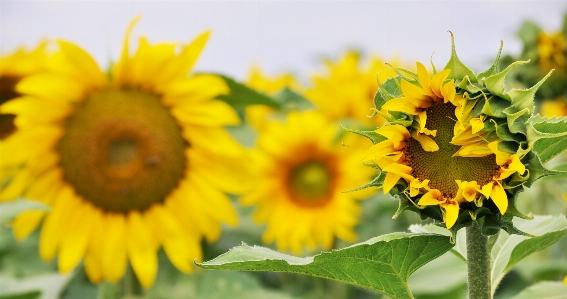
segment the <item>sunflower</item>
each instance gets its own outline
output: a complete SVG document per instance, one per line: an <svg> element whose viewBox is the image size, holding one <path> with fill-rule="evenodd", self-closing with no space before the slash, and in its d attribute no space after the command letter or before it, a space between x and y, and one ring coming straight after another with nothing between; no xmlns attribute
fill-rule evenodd
<svg viewBox="0 0 567 299"><path fill-rule="evenodd" d="M387 123L372 132L374 144L367 152L364 158L365 163L382 171L376 182L381 181L384 193L391 193L409 202L423 214L444 221L447 228L452 228L460 217L469 219L483 216L490 212L504 215L515 197L529 177L526 167L529 156L525 125L520 125L519 121L525 121L533 111L533 95L543 80L536 87L526 90L504 91L503 83L505 76L516 63L502 72L497 72L498 57L489 71L475 75L461 63L453 50L451 60L443 70L431 75L421 63L417 62L417 73L401 70L405 74L381 84L377 108L386 110L389 114ZM502 222L504 218L495 217ZM430 209L437 206L439 210Z"/></svg>
<svg viewBox="0 0 567 299"><path fill-rule="evenodd" d="M307 98L317 105L330 119L335 120L345 118L355 119L365 125L381 125L385 120L380 116L369 118L368 116L373 114L373 101L378 85L377 80L382 82L387 79L396 75L395 71L386 65L382 59L378 57L371 57L366 66L361 66L361 57L360 53L353 51L348 51L342 55L336 63L330 60L325 60L326 74L322 75L318 74L312 77L312 86L306 90L305 94Z"/></svg>
<svg viewBox="0 0 567 299"><path fill-rule="evenodd" d="M540 109L540 113L542 116L549 117L557 116L558 117L562 117L567 116L567 101L564 96L560 96L553 100L547 100L542 102Z"/></svg>
<svg viewBox="0 0 567 299"><path fill-rule="evenodd" d="M213 98L228 93L228 88L221 78L211 75L188 75L209 37L209 32L202 33L192 43L180 46L176 44L150 44L146 38L140 38L138 48L132 56L128 44L134 21L127 32L121 57L107 77L88 53L72 43L61 40L57 42L58 50L48 62L48 71L24 78L15 89L24 96L2 105L1 112L15 114L18 131L1 144L2 165L21 165L21 169L0 195L3 200L21 196L53 206L51 212L29 211L23 213L12 223L16 239L24 239L42 222L39 244L40 256L46 261L58 256L58 271L65 273L74 268L83 258L86 272L91 281L96 283L103 279L113 282L120 280L129 262L141 285L147 288L153 285L158 266L157 251L161 246L173 264L182 272L191 272L193 261L202 257L200 241L203 236L209 241L215 241L220 235L222 222L232 225L237 224L237 216L225 192L237 193L242 191L245 182L233 172L241 166L243 150L221 126L239 124L238 115L225 103Z"/></svg>
<svg viewBox="0 0 567 299"><path fill-rule="evenodd" d="M0 58L0 104L1 104L20 95L15 89L16 84L24 77L41 71L46 57L45 49L46 43L40 43L34 50L28 50L23 47L8 55ZM13 121L15 116L11 114L0 114L0 140L5 138L14 132L15 126Z"/></svg>
<svg viewBox="0 0 567 299"><path fill-rule="evenodd" d="M276 95L287 88L296 92L300 92L303 88L296 78L290 73L284 73L274 76L269 76L264 73L259 66L253 66L245 82L247 86L259 92L272 96ZM261 128L267 119L276 112L276 109L265 105L251 105L245 108L245 120L254 128Z"/></svg>
<svg viewBox="0 0 567 299"><path fill-rule="evenodd" d="M319 112L309 111L307 112L291 112L285 123L270 120L259 134L256 151L254 155L257 185L255 190L241 198L241 202L246 205L257 205L254 221L268 225L262 239L266 243L275 242L279 250L291 250L295 253L299 253L305 248L312 250L319 245L328 250L333 246L335 237L352 243L356 238L353 228L358 222L360 207L356 201L367 197L365 193L343 193L343 191L359 186L369 178L372 172L361 171L355 167L361 157L360 153L354 152L348 147L344 147L336 142L338 126L329 122Z"/></svg>

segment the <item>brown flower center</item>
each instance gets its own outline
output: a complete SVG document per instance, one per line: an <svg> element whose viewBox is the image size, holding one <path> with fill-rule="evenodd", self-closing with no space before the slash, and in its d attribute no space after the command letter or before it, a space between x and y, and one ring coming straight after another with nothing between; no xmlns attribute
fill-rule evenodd
<svg viewBox="0 0 567 299"><path fill-rule="evenodd" d="M0 76L0 105L9 100L17 97L21 95L15 91L15 85L19 82L20 78L13 76ZM14 123L15 115L11 114L0 114L0 140L4 139L13 133L16 129Z"/></svg>
<svg viewBox="0 0 567 299"><path fill-rule="evenodd" d="M188 164L184 152L189 145L181 135L181 129L166 107L161 104L159 98L155 95L134 89L112 89L94 92L83 102L79 104L75 112L64 122L65 134L58 144L58 150L61 156L61 164L65 179L83 199L106 211L122 213L126 213L131 210L145 210L155 203L163 202L184 176Z"/></svg>
<svg viewBox="0 0 567 299"><path fill-rule="evenodd" d="M406 154L408 158L408 164L412 169L412 175L421 180L430 179L429 187L440 190L445 197L454 198L458 190L458 186L454 180L469 181L475 181L482 186L492 180L492 178L497 172L499 168L495 161L495 155L490 155L478 158L464 157L453 157L460 147L450 143L454 133L453 130L456 122L455 111L455 106L450 103L445 104L439 103L434 105L426 110L427 116L426 128L437 131L436 137L432 137L439 147L439 150L434 152L427 152L423 150L420 144L417 140L410 138L406 147Z"/></svg>

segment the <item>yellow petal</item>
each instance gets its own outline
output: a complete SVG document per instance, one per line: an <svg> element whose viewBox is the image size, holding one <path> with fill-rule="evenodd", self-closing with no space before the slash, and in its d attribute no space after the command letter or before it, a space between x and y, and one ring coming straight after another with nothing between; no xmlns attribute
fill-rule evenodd
<svg viewBox="0 0 567 299"><path fill-rule="evenodd" d="M386 173L386 176L383 185L383 190L384 194L387 194L397 183L401 177L401 176L394 173Z"/></svg>
<svg viewBox="0 0 567 299"><path fill-rule="evenodd" d="M417 140L420 144L423 150L429 152L434 152L439 150L439 147L433 139L423 134L413 131L412 132L412 137Z"/></svg>
<svg viewBox="0 0 567 299"><path fill-rule="evenodd" d="M488 144L488 146L491 150L496 156L496 163L499 165L504 165L508 160L512 154L507 152L501 151L498 148L498 141L493 141Z"/></svg>
<svg viewBox="0 0 567 299"><path fill-rule="evenodd" d="M421 206L435 205L439 205L443 202L442 199L442 195L440 191L436 189L430 189L429 191L420 198L418 204Z"/></svg>
<svg viewBox="0 0 567 299"><path fill-rule="evenodd" d="M127 263L126 234L126 223L124 215L120 214L105 214L105 230L107 234L103 249L103 254L104 258L102 267L105 279L115 283L119 281L123 276L126 270Z"/></svg>
<svg viewBox="0 0 567 299"><path fill-rule="evenodd" d="M423 109L420 109L415 105L407 98L395 98L397 99L392 99L386 102L382 107L382 109L390 111L396 111L401 112L412 115L416 115L420 113Z"/></svg>
<svg viewBox="0 0 567 299"><path fill-rule="evenodd" d="M456 91L454 80L450 80L449 82L444 85L443 86L441 91L443 99L444 99L444 103L453 102L454 102Z"/></svg>
<svg viewBox="0 0 567 299"><path fill-rule="evenodd" d="M393 145L392 141L388 140L384 140L384 141L378 143L370 147L366 152L363 158L363 160L374 159L395 153L397 151L396 150L393 146Z"/></svg>
<svg viewBox="0 0 567 299"><path fill-rule="evenodd" d="M446 69L439 72L432 77L431 81L432 81L431 85L431 89L434 94L439 98L443 98L442 85L443 82L447 77L450 73L450 70Z"/></svg>
<svg viewBox="0 0 567 299"><path fill-rule="evenodd" d="M172 115L177 118L180 122L189 124L212 127L216 127L230 125L240 125L240 118L231 106L224 102L217 100L212 100L207 102L197 103L197 104L188 102L187 104L174 106L171 110Z"/></svg>
<svg viewBox="0 0 567 299"><path fill-rule="evenodd" d="M143 287L147 289L153 285L157 273L158 265L156 248L154 244L150 230L146 225L138 211L131 211L128 216L127 223L127 252L133 270Z"/></svg>
<svg viewBox="0 0 567 299"><path fill-rule="evenodd" d="M492 191L493 183L491 182L486 184L481 188L481 192L487 199L490 198L491 193Z"/></svg>
<svg viewBox="0 0 567 299"><path fill-rule="evenodd" d="M66 224L65 220L66 218L80 202L75 197L75 195L70 187L65 186L56 198L52 211L48 214L42 226L40 234L39 245L39 251L41 258L45 261L51 260L56 254L61 241L61 230Z"/></svg>
<svg viewBox="0 0 567 299"><path fill-rule="evenodd" d="M470 157L468 158L479 157L484 157L489 155L493 153L493 152L489 147L484 141L478 143L467 145L461 146L461 148L452 156Z"/></svg>
<svg viewBox="0 0 567 299"><path fill-rule="evenodd" d="M472 132L473 134L476 133L484 128L484 124L482 120L479 118L474 118L470 120L470 124L472 128Z"/></svg>
<svg viewBox="0 0 567 299"><path fill-rule="evenodd" d="M158 75L155 79L158 91L163 91L164 89L160 86L165 86L170 82L174 81L174 79L186 76L191 70L207 42L211 32L209 31L205 31L189 44L182 49L181 53L167 64L163 66L163 70Z"/></svg>
<svg viewBox="0 0 567 299"><path fill-rule="evenodd" d="M447 229L449 229L455 224L459 214L459 204L453 201L451 201L441 205L445 211L445 221Z"/></svg>
<svg viewBox="0 0 567 299"><path fill-rule="evenodd" d="M14 220L12 224L13 232L14 236L16 240L21 241L25 239L36 229L46 213L45 211L25 211L18 215Z"/></svg>
<svg viewBox="0 0 567 299"><path fill-rule="evenodd" d="M401 86L402 92L405 98L407 98L410 102L414 103L417 107L425 108L427 107L422 107L416 103L425 103L430 102L430 98L429 93L420 87L413 84L405 80L401 80Z"/></svg>
<svg viewBox="0 0 567 299"><path fill-rule="evenodd" d="M55 102L62 106L71 103L77 102L81 100L85 92L85 86L70 78L50 73L41 73L26 77L19 81L19 82L15 89L20 93L30 96L35 96Z"/></svg>
<svg viewBox="0 0 567 299"><path fill-rule="evenodd" d="M408 139L410 136L409 132L405 126L399 125L391 125L387 126L384 126L374 131L387 138L393 143L395 149L399 149L406 145L405 144L404 141Z"/></svg>
<svg viewBox="0 0 567 299"><path fill-rule="evenodd" d="M86 251L91 235L91 231L93 222L91 220L94 216L92 212L93 208L88 204L81 202L74 208L72 212L68 214L65 220L65 226L61 228L61 235L60 248L58 258L58 266L60 273L67 273L75 267L80 262Z"/></svg>
<svg viewBox="0 0 567 299"><path fill-rule="evenodd" d="M183 80L178 80L171 83L165 92L163 99L164 104L167 106L173 106L186 101L191 101L189 102L208 100L215 98L220 95L227 95L231 92L225 81L219 76L207 74L199 74Z"/></svg>
<svg viewBox="0 0 567 299"><path fill-rule="evenodd" d="M431 91L431 78L429 74L424 65L419 62L416 62L418 78L423 89L425 93L426 93L430 96L434 96L434 95Z"/></svg>
<svg viewBox="0 0 567 299"><path fill-rule="evenodd" d="M498 181L493 187L490 196L493 201L503 216L506 211L508 206L508 199L506 194L505 191Z"/></svg>
<svg viewBox="0 0 567 299"><path fill-rule="evenodd" d="M65 74L72 78L84 83L88 86L100 87L106 84L106 79L105 75L101 70L95 60L85 51L75 44L59 39L58 44L65 63L54 66L58 70L63 69Z"/></svg>
<svg viewBox="0 0 567 299"><path fill-rule="evenodd" d="M381 170L388 173L394 173L407 180L408 182L414 179L412 175L411 177L412 168L406 165L395 163L391 163L393 164L388 165Z"/></svg>

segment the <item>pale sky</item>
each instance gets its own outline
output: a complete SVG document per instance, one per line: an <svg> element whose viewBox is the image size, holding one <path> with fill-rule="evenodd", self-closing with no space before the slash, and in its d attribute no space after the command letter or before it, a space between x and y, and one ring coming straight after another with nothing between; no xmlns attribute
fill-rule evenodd
<svg viewBox="0 0 567 299"><path fill-rule="evenodd" d="M34 46L43 38L62 38L75 42L88 51L105 68L110 61L118 58L127 25L138 14L143 18L134 31L133 38L144 34L151 42L168 41L188 42L201 32L210 28L213 34L196 67L197 71L219 72L241 79L245 77L252 63L260 64L269 74L288 70L306 77L318 69L321 56L336 57L345 50L351 48L359 49L368 54L377 54L388 60L397 55L405 62L414 65L414 61L428 62L431 54L438 67L443 67L450 57L450 30L455 34L458 54L462 61L477 72L487 67L498 51L500 40L504 40L504 53L519 53L521 45L515 33L524 19L537 21L544 29L556 31L560 29L563 15L567 10L567 1L260 1L10 1L0 0L0 50L3 56L21 45Z"/></svg>

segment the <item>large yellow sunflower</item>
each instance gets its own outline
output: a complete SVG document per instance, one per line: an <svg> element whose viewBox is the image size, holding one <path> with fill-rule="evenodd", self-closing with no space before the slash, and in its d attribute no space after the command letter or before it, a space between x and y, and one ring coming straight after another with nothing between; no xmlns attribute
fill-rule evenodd
<svg viewBox="0 0 567 299"><path fill-rule="evenodd" d="M43 211L28 211L16 218L12 226L17 239L24 239L43 221L40 234L39 252L44 261L58 256L59 272L68 272L83 259L87 275L93 283L104 279L115 282L121 279L129 262L143 287L153 285L158 266L156 251L162 246L171 261L182 272L191 272L193 261L201 258L200 240L204 235L209 242L217 239L221 231L220 222L236 225L237 216L225 192L237 193L242 191L245 181L234 173L241 165L242 149L221 126L239 124L239 118L230 106L213 98L229 91L222 79L211 75L188 76L210 34L204 32L188 45L168 44L150 44L143 36L134 55L130 53L129 38L134 22L127 32L121 57L107 77L90 55L77 46L66 41L58 41L58 51L48 63L48 71L24 78L15 89L24 96L0 106L2 113L15 113L18 131L1 144L2 159L0 165L21 165L21 169L6 188L0 191L1 199L11 199L21 196L48 204L53 208L46 216Z"/></svg>
<svg viewBox="0 0 567 299"><path fill-rule="evenodd" d="M358 222L360 207L356 201L367 197L367 193L342 193L366 182L372 173L355 167L361 157L354 149L342 146L335 140L339 129L337 124L330 123L321 115L316 112L291 112L285 124L275 121L268 122L264 129L260 131L254 157L256 173L256 189L241 199L241 203L249 205L256 204L257 208L253 218L259 223L265 223L267 227L262 239L266 243L275 242L279 250L291 250L298 254L305 247L311 251L319 245L328 250L333 246L335 237L350 242L356 240L353 228Z"/></svg>
<svg viewBox="0 0 567 299"><path fill-rule="evenodd" d="M312 85L305 93L306 97L318 106L330 119L335 120L345 118L349 118L354 119L366 125L379 125L383 123L385 119L378 115L372 118L367 117L373 114L374 103L373 102L374 96L378 87L378 82L383 82L396 74L380 57L371 57L366 66L361 66L361 55L353 51L348 51L335 63L330 60L325 60L326 73L322 75L318 74L312 77ZM393 64L398 64L394 60Z"/></svg>
<svg viewBox="0 0 567 299"><path fill-rule="evenodd" d="M492 200L502 215L507 211L509 201L502 181L516 173L523 175L526 169L518 154L500 150L499 145L502 141L497 134L491 133L501 124L495 120L488 121L489 116L481 112L485 99L481 96L471 99L467 93L457 95L454 80L446 80L452 70L446 69L431 76L421 63L417 63L417 81L401 80L400 84L402 97L389 100L381 107L391 113L404 113L414 119L407 125L393 122L374 131L385 138L369 149L365 157L366 163L377 165L385 175L383 186L385 194L402 180L406 182L408 198L418 199L417 205L421 207L440 205L447 228L451 228L455 223L459 214L459 207L461 203L473 202L477 207L482 207L484 200Z"/></svg>
<svg viewBox="0 0 567 299"><path fill-rule="evenodd" d="M46 57L45 50L46 43L42 43L33 50L28 50L23 47L8 55L0 57L0 104L1 104L20 95L15 89L15 85L24 77L41 71ZM13 121L15 116L11 114L0 114L0 139L4 139L12 133L14 132L15 128Z"/></svg>

